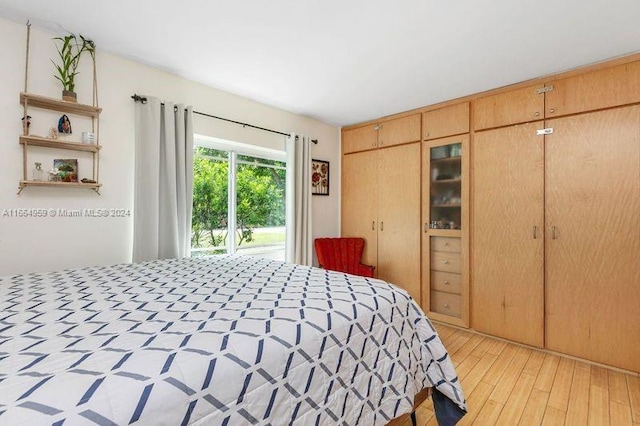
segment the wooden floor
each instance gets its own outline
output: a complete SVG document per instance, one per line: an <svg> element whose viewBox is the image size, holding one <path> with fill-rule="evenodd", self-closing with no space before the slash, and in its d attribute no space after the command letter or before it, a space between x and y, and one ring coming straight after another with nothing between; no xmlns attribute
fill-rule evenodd
<svg viewBox="0 0 640 426"><path fill-rule="evenodd" d="M435 324L457 370L468 405L468 412L459 425L593 425L625 425L640 426L640 377L627 374L508 343L466 331L439 324ZM431 399L427 399L417 410L418 426L437 425ZM408 419L403 426L411 425Z"/></svg>

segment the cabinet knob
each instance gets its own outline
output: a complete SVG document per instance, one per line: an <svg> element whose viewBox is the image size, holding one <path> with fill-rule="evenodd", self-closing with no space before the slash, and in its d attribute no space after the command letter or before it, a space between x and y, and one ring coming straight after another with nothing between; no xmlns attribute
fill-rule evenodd
<svg viewBox="0 0 640 426"><path fill-rule="evenodd" d="M442 263L447 264L451 263L448 261L450 260L446 260Z"/></svg>
<svg viewBox="0 0 640 426"><path fill-rule="evenodd" d="M445 280L444 283L445 285L449 285L449 281L447 280Z"/></svg>
<svg viewBox="0 0 640 426"><path fill-rule="evenodd" d="M372 145L374 147L377 145L376 142L373 142Z"/></svg>
<svg viewBox="0 0 640 426"><path fill-rule="evenodd" d="M535 112L534 115L536 117L537 117L541 114L539 112Z"/></svg>
<svg viewBox="0 0 640 426"><path fill-rule="evenodd" d="M447 308L448 310L449 306L448 304L444 304L444 308Z"/></svg>
<svg viewBox="0 0 640 426"><path fill-rule="evenodd" d="M449 246L449 243L447 242L444 243L445 246Z"/></svg>
<svg viewBox="0 0 640 426"><path fill-rule="evenodd" d="M554 113L555 112L555 108L554 110L553 108L549 110L550 113Z"/></svg>

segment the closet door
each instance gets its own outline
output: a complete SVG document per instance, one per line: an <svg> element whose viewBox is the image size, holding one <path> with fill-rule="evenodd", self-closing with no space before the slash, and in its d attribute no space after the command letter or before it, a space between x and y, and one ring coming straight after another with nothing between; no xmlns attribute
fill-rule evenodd
<svg viewBox="0 0 640 426"><path fill-rule="evenodd" d="M553 134L546 137L546 221L547 229L546 252L546 305L547 309L546 336L548 348L557 351L635 371L640 370L640 106L632 106L547 121L547 127L553 128Z"/></svg>
<svg viewBox="0 0 640 426"><path fill-rule="evenodd" d="M421 163L420 143L415 143L378 150L378 216L379 220L378 241L378 277L401 287L408 291L418 304L421 300L420 285L420 172Z"/></svg>
<svg viewBox="0 0 640 426"><path fill-rule="evenodd" d="M345 237L362 237L366 240L363 256L363 263L370 265L377 266L377 224L378 192L377 188L378 184L377 177L378 172L377 161L377 151L369 151L345 155L342 158L342 179L341 234Z"/></svg>
<svg viewBox="0 0 640 426"><path fill-rule="evenodd" d="M471 258L472 278L472 327L493 335L539 347L543 346L544 318L543 296L544 204L544 138L536 135L536 130L544 127L541 122L475 133L472 154L473 185L472 222L472 254Z"/></svg>

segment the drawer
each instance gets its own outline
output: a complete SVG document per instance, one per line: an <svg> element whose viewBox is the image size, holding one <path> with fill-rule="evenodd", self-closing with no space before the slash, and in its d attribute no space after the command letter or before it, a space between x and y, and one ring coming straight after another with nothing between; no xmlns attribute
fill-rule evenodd
<svg viewBox="0 0 640 426"><path fill-rule="evenodd" d="M435 290L459 295L461 292L461 283L462 279L460 274L436 271L432 270L430 274L430 286L431 290Z"/></svg>
<svg viewBox="0 0 640 426"><path fill-rule="evenodd" d="M460 318L461 306L461 297L458 295L437 291L431 291L430 296L431 294L431 311L437 313Z"/></svg>
<svg viewBox="0 0 640 426"><path fill-rule="evenodd" d="M443 237L430 237L431 247L431 251L437 251L459 253L461 252L461 238Z"/></svg>
<svg viewBox="0 0 640 426"><path fill-rule="evenodd" d="M450 272L460 274L461 272L461 257L459 253L451 253L435 251L431 251L431 262L430 269L436 271L446 272Z"/></svg>

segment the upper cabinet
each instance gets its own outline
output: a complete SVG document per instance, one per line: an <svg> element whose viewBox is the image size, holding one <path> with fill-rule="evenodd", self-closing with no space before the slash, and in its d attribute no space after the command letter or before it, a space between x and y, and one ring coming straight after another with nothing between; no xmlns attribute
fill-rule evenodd
<svg viewBox="0 0 640 426"><path fill-rule="evenodd" d="M392 120L382 123L379 126L378 147L382 147L412 142L420 141L421 126L420 113Z"/></svg>
<svg viewBox="0 0 640 426"><path fill-rule="evenodd" d="M640 102L640 60L622 65L577 75L552 82L553 90L546 93L546 119L562 115L566 115L618 106Z"/></svg>
<svg viewBox="0 0 640 426"><path fill-rule="evenodd" d="M378 131L377 132L378 125L370 125L366 126L342 131L342 150L343 154L374 149L377 147L377 143Z"/></svg>
<svg viewBox="0 0 640 426"><path fill-rule="evenodd" d="M544 93L546 89L544 83L515 90L481 98L474 101L474 129L479 130L499 127L507 125L534 121L543 118L545 103Z"/></svg>
<svg viewBox="0 0 640 426"><path fill-rule="evenodd" d="M429 140L449 136L467 133L469 132L469 102L462 103L426 112L423 115L423 140Z"/></svg>
<svg viewBox="0 0 640 426"><path fill-rule="evenodd" d="M342 153L345 154L407 143L420 141L421 137L421 122L420 113L408 116L399 118L376 124L371 124L366 126L342 131Z"/></svg>

